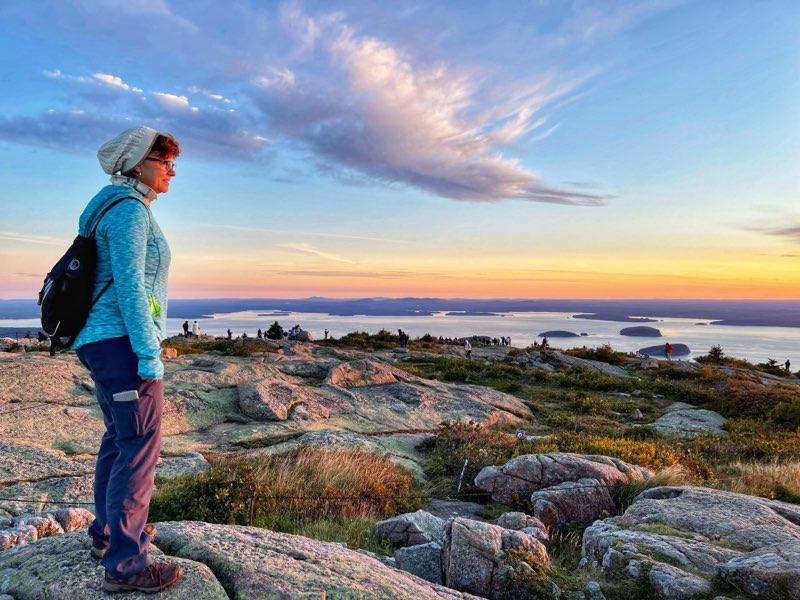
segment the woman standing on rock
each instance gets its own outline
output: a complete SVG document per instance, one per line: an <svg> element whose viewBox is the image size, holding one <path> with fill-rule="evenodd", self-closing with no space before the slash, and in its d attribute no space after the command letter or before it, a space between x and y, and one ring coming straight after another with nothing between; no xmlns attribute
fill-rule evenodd
<svg viewBox="0 0 800 600"><path fill-rule="evenodd" d="M94 487L95 519L89 530L92 540L92 557L101 558L105 569L104 590L159 592L184 577L180 566L171 562L155 562L147 553L155 529L146 525L160 447L164 368L159 355L166 328L167 278L170 259L169 247L152 214L151 205L158 195L167 192L174 173L174 161L181 149L173 136L143 126L127 130L103 145L98 152L99 163L112 180L90 202L80 217L79 228L85 236L96 224L97 263L93 297L98 298L73 345L81 362L90 370L106 427L97 457Z"/></svg>

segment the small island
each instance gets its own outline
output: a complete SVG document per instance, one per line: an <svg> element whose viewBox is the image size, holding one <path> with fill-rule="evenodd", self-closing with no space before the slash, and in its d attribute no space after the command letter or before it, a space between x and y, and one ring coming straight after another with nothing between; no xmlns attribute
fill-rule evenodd
<svg viewBox="0 0 800 600"><path fill-rule="evenodd" d="M563 338L580 337L579 335L573 332L562 330L555 330L551 331L548 331L538 334L538 337L543 338L543 337L556 338Z"/></svg>
<svg viewBox="0 0 800 600"><path fill-rule="evenodd" d="M635 326L631 327L623 328L619 333L624 336L641 337L661 337L662 335L659 329L647 326Z"/></svg>
<svg viewBox="0 0 800 600"><path fill-rule="evenodd" d="M445 313L445 316L502 316L497 313L492 312L470 311L451 311Z"/></svg>
<svg viewBox="0 0 800 600"><path fill-rule="evenodd" d="M665 345L659 345L657 346L651 346L640 349L638 353L653 357L666 358ZM689 347L684 344L677 343L672 345L672 356L677 357L688 356L691 352Z"/></svg>

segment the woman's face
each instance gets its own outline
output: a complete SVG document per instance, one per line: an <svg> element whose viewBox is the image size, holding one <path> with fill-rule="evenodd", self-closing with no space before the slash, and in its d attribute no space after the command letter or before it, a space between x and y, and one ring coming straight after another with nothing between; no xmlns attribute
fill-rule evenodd
<svg viewBox="0 0 800 600"><path fill-rule="evenodd" d="M173 162L173 157L165 157L153 154L145 158L139 165L140 173L138 180L151 188L155 192L159 194L168 192L171 178L175 176L175 170Z"/></svg>

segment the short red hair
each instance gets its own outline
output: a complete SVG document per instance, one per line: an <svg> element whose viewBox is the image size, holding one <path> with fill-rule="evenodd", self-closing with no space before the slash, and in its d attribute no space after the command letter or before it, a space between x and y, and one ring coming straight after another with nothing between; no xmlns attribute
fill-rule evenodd
<svg viewBox="0 0 800 600"><path fill-rule="evenodd" d="M180 146L176 139L172 134L166 133L159 133L156 138L151 149L150 153L167 158L174 158L180 156Z"/></svg>

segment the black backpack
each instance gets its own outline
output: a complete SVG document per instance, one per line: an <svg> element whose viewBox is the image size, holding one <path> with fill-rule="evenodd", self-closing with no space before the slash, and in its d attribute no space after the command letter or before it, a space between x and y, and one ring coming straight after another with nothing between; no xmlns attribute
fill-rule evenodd
<svg viewBox="0 0 800 600"><path fill-rule="evenodd" d="M92 299L96 268L96 229L103 217L112 207L126 199L137 199L128 195L116 198L105 206L96 218L88 236L78 235L64 255L53 267L44 279L44 284L39 294L38 303L41 307L41 319L42 327L50 340L50 351L51 357L59 347L67 348L71 346L85 323L90 310L112 283L113 278L108 281L97 296Z"/></svg>

